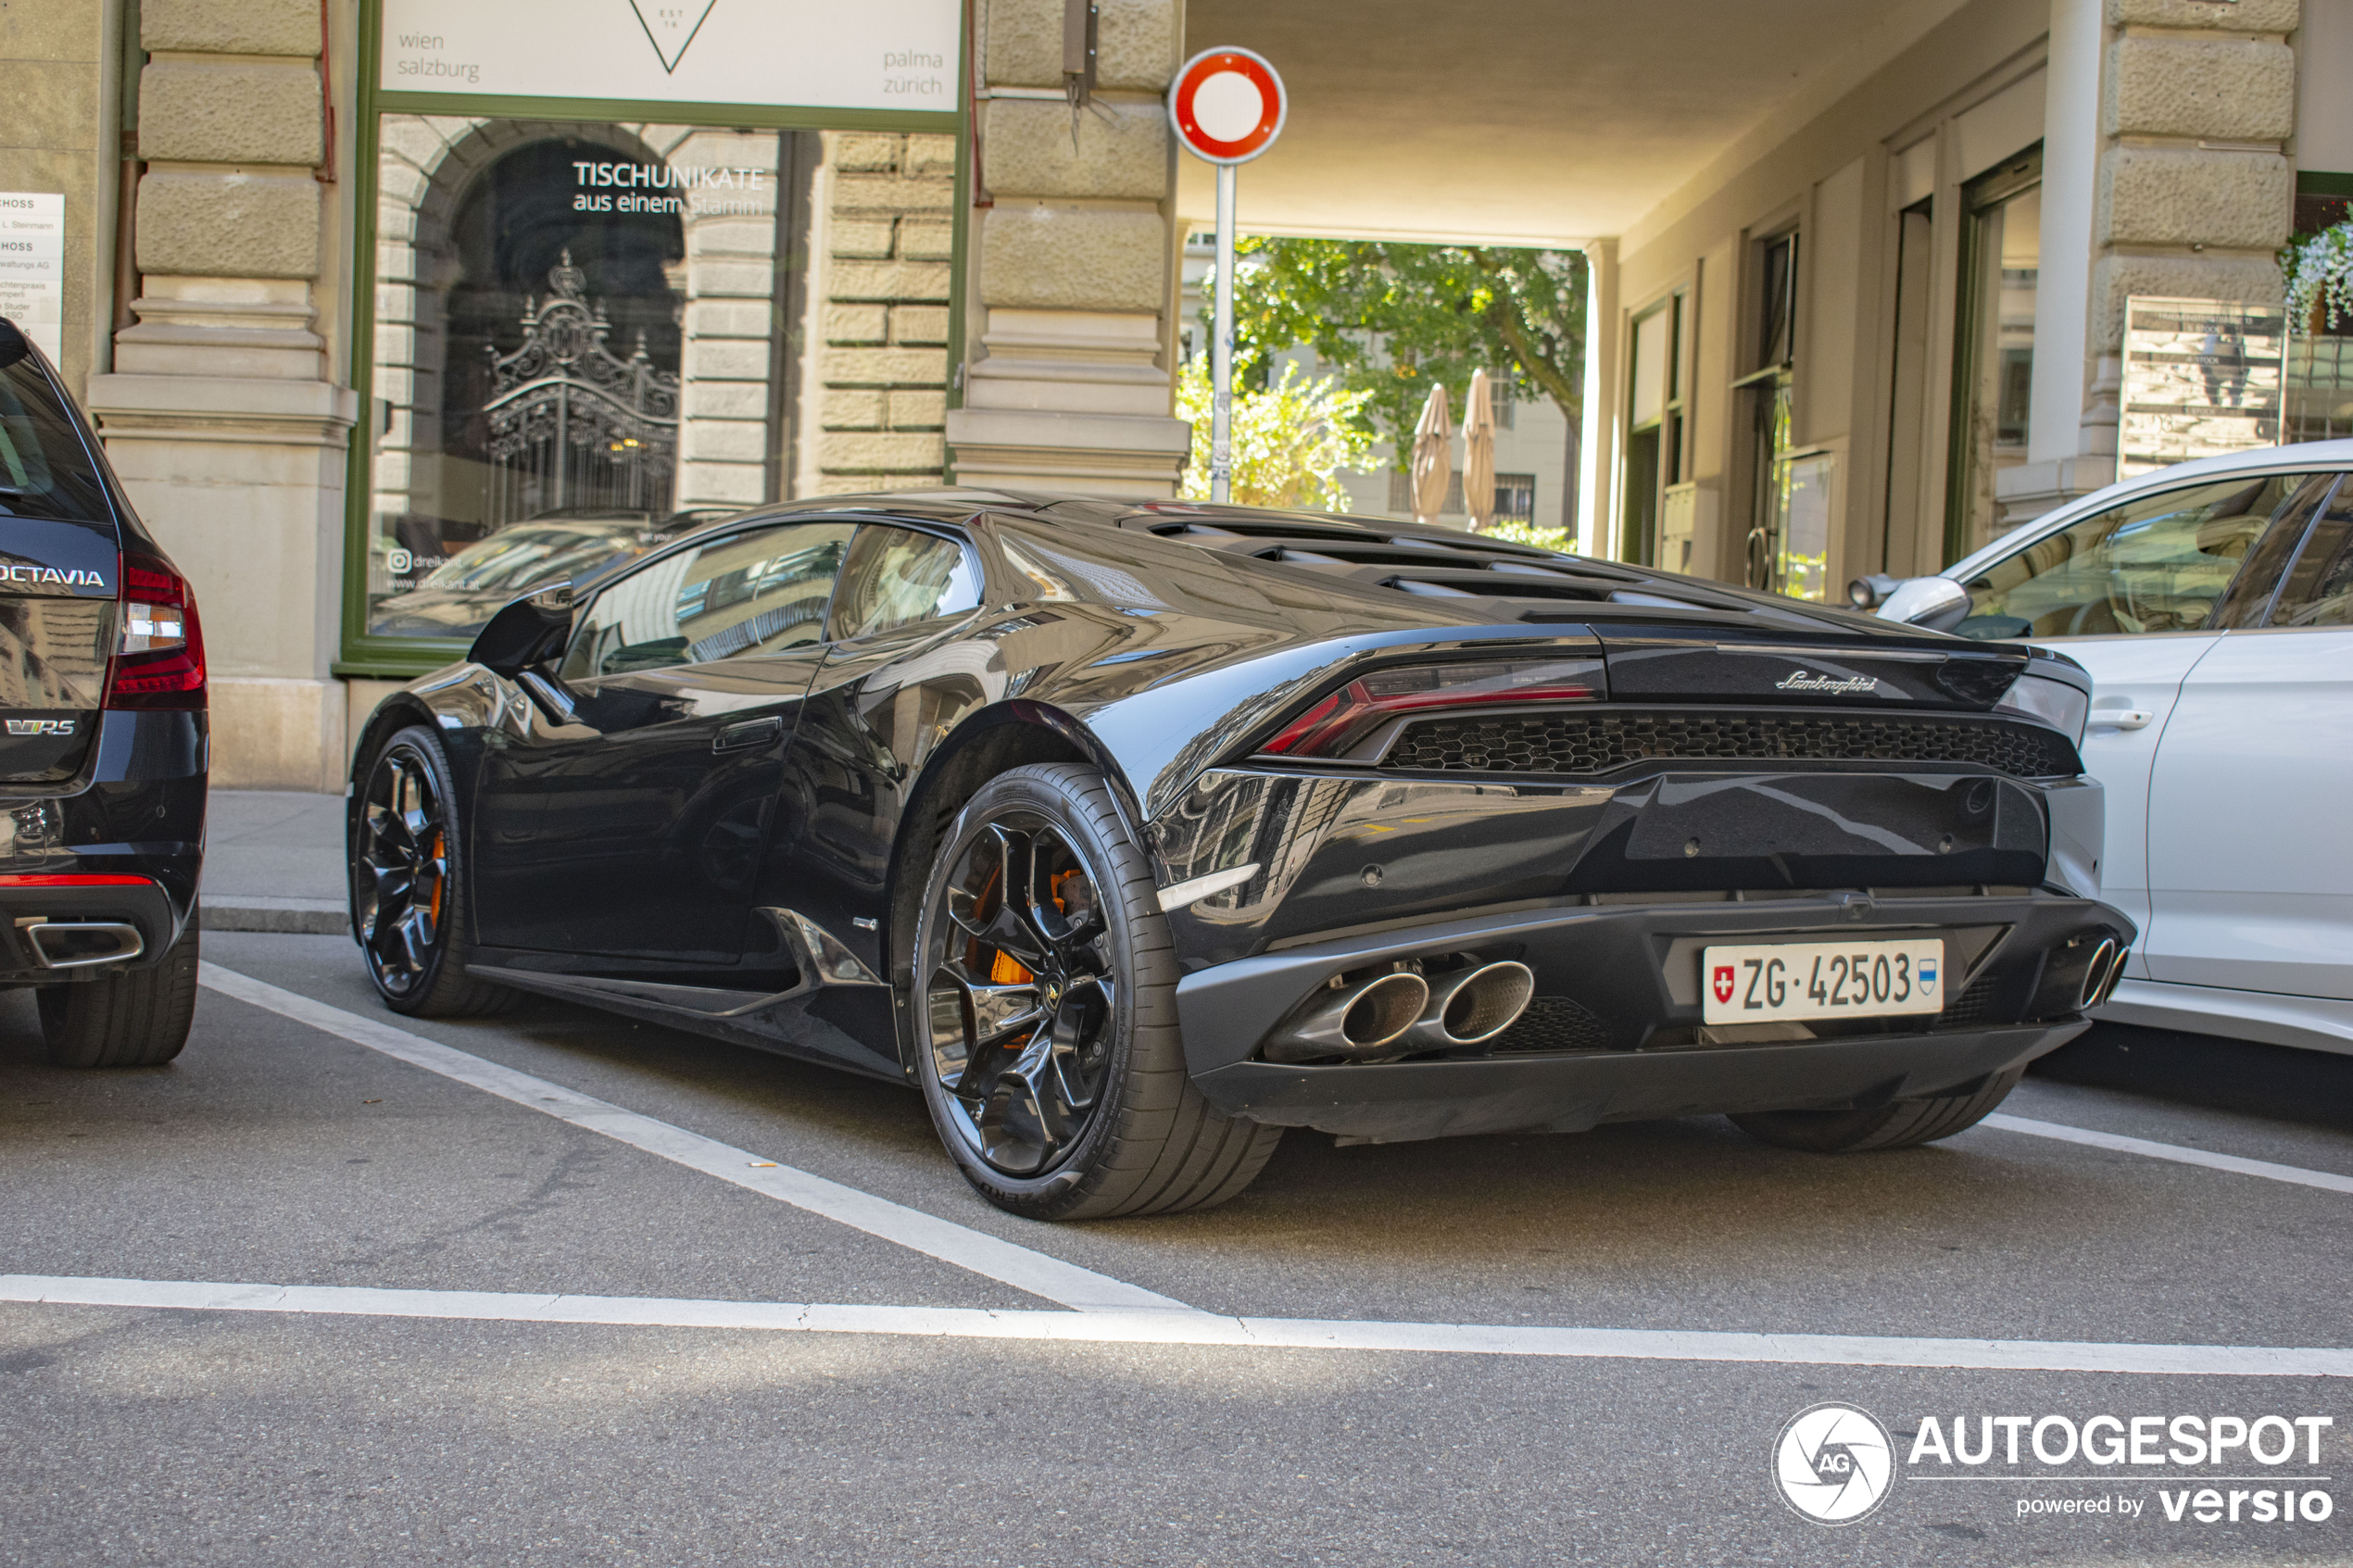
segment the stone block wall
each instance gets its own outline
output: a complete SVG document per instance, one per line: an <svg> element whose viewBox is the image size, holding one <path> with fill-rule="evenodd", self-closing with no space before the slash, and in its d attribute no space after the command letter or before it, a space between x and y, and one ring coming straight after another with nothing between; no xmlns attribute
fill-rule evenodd
<svg viewBox="0 0 2353 1568"><path fill-rule="evenodd" d="M2300 19L2299 0L2244 0L2222 6L2205 0L2108 0L2108 40L2103 75L2100 149L2088 345L2094 357L2120 353L2126 298L2134 294L2170 294L2275 305L2282 292L2273 255L2290 235L2295 177L2285 144L2294 133L2296 61L2289 40Z"/></svg>
<svg viewBox="0 0 2353 1568"><path fill-rule="evenodd" d="M803 386L805 436L797 488L803 494L841 494L938 483L942 481L957 142L951 134L825 132L812 243L819 252L812 274L812 345Z"/></svg>
<svg viewBox="0 0 2353 1568"><path fill-rule="evenodd" d="M191 579L206 619L215 784L230 787L334 788L342 768L342 694L328 671L336 647L346 451L355 411L352 393L331 380L316 295L325 258L326 190L318 177L326 144L321 13L314 0L144 0L138 40L151 56L140 74L137 135L148 169L135 193L136 322L115 334L112 373L91 377L87 402L141 517Z"/></svg>
<svg viewBox="0 0 2353 1568"><path fill-rule="evenodd" d="M2045 207L2045 266L2058 253L2088 257L2088 278L2076 274L2083 317L2080 381L2073 354L2037 340L2036 428L2046 431L2044 398L2065 388L2082 398L2072 453L2056 432L2037 437L2033 460L1999 472L1994 485L2004 524L2020 523L2113 480L2118 461L2121 350L2127 302L2135 294L2278 305L2284 291L2274 256L2292 230L2295 180L2289 147L2294 132L2300 0L2056 0L2054 27L2078 15L2097 49L2085 45L2070 77L2055 79L2051 91L2096 107L2076 137L2045 143L2046 171L2057 161L2087 169L2090 211ZM2070 246L2054 246L2053 224L2081 224Z"/></svg>
<svg viewBox="0 0 2353 1568"><path fill-rule="evenodd" d="M1076 117L1063 95L1063 0L987 0L982 19L985 90L977 108L976 258L967 383L962 407L946 416L957 477L974 482L1139 496L1172 495L1189 446L1189 430L1173 416L1173 153L1161 100L1179 58L1183 7L1174 0L1101 0L1094 102Z"/></svg>

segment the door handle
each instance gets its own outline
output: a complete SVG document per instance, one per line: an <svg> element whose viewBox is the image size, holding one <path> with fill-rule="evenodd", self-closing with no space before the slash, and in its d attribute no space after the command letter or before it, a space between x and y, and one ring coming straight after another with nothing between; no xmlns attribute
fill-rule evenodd
<svg viewBox="0 0 2353 1568"><path fill-rule="evenodd" d="M776 738L782 731L782 720L774 715L726 725L718 732L712 742L712 752L719 753L759 747Z"/></svg>
<svg viewBox="0 0 2353 1568"><path fill-rule="evenodd" d="M2153 721L2155 715L2153 711L2145 709L2121 709L2118 710L2095 710L2089 717L2090 727L2110 727L2120 730L2133 730L2145 727Z"/></svg>

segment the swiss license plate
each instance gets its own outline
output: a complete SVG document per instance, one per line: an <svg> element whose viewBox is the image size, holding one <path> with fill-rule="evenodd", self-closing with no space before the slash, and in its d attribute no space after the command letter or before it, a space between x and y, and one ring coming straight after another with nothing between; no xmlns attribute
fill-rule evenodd
<svg viewBox="0 0 2353 1568"><path fill-rule="evenodd" d="M1942 1010L1946 986L1944 942L1935 939L1708 947L1703 950L1701 978L1705 1022L1715 1023L1932 1013Z"/></svg>

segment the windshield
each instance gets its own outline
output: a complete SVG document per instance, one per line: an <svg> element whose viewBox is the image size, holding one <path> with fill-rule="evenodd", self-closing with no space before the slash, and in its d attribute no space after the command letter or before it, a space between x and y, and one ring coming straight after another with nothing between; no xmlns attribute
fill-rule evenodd
<svg viewBox="0 0 2353 1568"><path fill-rule="evenodd" d="M579 526L542 527L522 524L506 528L491 537L465 548L425 578L419 589L491 590L516 591L565 579L640 549L635 533L623 528L585 530Z"/></svg>
<svg viewBox="0 0 2353 1568"><path fill-rule="evenodd" d="M110 518L103 488L82 443L72 413L53 388L35 358L28 358L0 369L0 515L94 522Z"/></svg>

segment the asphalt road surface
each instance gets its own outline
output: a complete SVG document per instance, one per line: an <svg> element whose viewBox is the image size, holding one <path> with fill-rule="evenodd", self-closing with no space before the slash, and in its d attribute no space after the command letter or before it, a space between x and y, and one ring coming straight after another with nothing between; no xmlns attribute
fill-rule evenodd
<svg viewBox="0 0 2353 1568"><path fill-rule="evenodd" d="M0 1564L694 1564L2309 1563L2353 1559L2353 1060L2120 1030L2087 1037L2010 1098L2006 1122L1916 1151L1831 1159L1762 1148L1717 1118L1610 1127L1584 1135L1354 1148L1296 1133L1242 1199L1199 1216L1049 1228L986 1208L950 1168L912 1092L546 1001L485 1022L409 1022L379 1007L342 938L208 933L208 988L189 1050L168 1069L72 1074L43 1066L28 997L0 995Z"/></svg>

